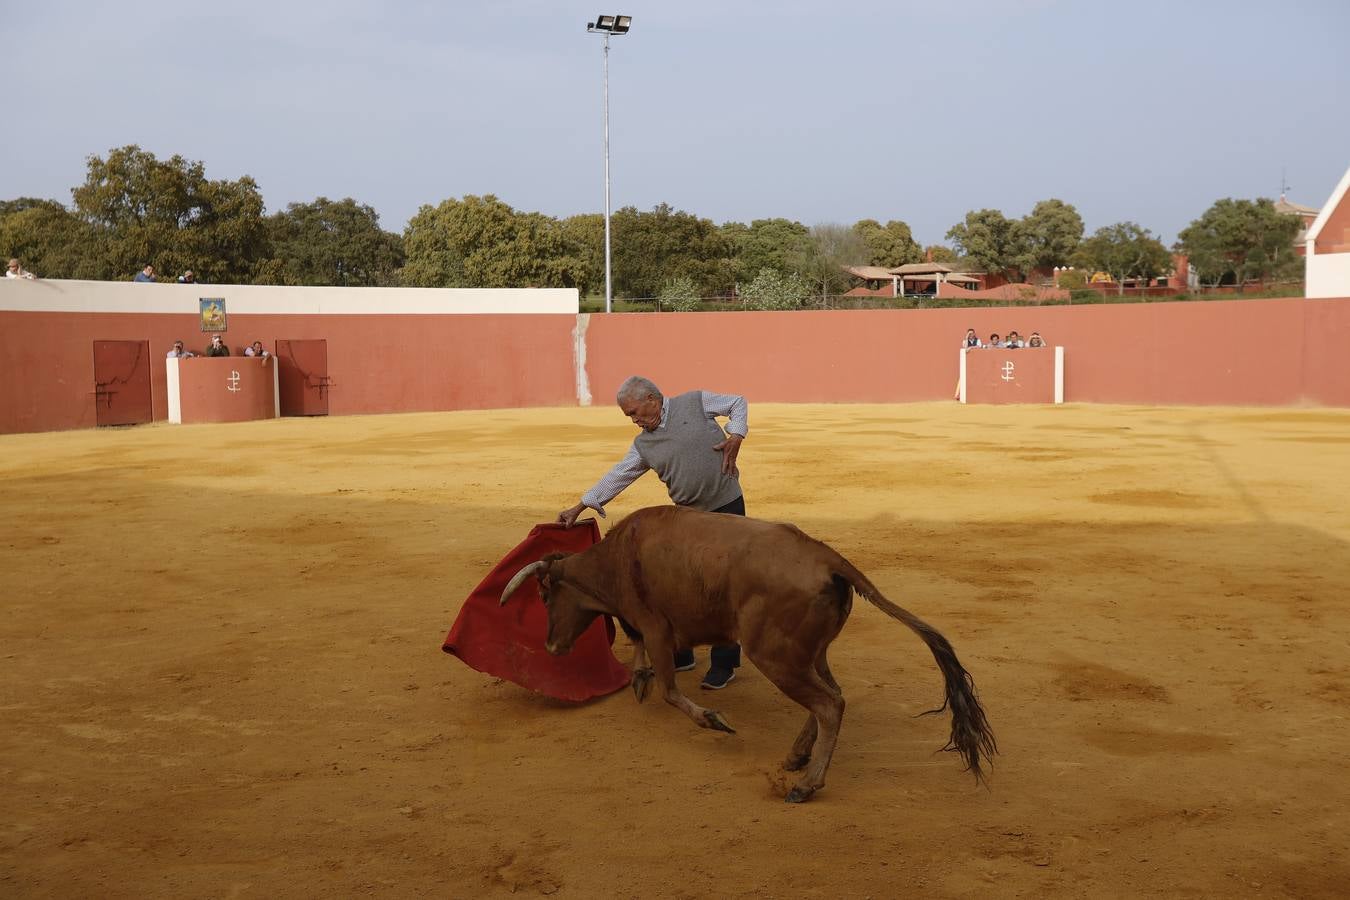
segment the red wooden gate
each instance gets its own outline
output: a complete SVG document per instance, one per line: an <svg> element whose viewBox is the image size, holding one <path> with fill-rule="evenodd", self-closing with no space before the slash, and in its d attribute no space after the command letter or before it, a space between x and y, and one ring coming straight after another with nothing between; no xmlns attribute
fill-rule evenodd
<svg viewBox="0 0 1350 900"><path fill-rule="evenodd" d="M305 340L276 340L276 356L279 366L280 415L285 416L328 415L328 393L332 383L327 373L326 340L321 339Z"/></svg>
<svg viewBox="0 0 1350 900"><path fill-rule="evenodd" d="M103 426L142 424L152 422L152 410L149 341L117 340L112 341L97 341L93 343L94 395L96 411L96 425Z"/></svg>

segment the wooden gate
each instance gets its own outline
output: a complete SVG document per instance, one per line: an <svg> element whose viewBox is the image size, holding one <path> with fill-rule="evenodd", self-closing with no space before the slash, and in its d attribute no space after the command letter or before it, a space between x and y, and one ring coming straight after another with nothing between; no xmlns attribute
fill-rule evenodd
<svg viewBox="0 0 1350 900"><path fill-rule="evenodd" d="M311 416L328 414L328 393L332 384L327 372L326 340L322 339L304 340L276 340L276 357L279 367L280 416Z"/></svg>
<svg viewBox="0 0 1350 900"><path fill-rule="evenodd" d="M113 340L93 342L94 395L96 411L96 425L111 426L150 423L153 417L152 408L149 341Z"/></svg>

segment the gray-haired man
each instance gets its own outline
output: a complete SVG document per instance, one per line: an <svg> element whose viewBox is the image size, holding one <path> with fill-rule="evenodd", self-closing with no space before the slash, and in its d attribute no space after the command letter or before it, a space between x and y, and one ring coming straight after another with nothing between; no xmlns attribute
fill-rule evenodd
<svg viewBox="0 0 1350 900"><path fill-rule="evenodd" d="M675 504L716 512L746 515L736 462L741 444L748 432L748 405L742 396L693 390L667 399L651 380L633 375L622 384L617 395L618 406L641 430L623 459L582 496L581 501L558 515L558 521L570 527L587 507L605 516L603 507L649 469L655 470ZM717 691L733 680L741 658L739 644L713 646L710 667L701 687ZM677 672L694 668L693 650L683 649L676 653ZM725 433L717 421L718 416L728 418Z"/></svg>

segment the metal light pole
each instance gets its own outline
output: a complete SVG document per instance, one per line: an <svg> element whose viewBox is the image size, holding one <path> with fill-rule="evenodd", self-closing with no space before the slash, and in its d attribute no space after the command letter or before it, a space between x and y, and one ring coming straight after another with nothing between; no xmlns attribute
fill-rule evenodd
<svg viewBox="0 0 1350 900"><path fill-rule="evenodd" d="M599 15L594 23L587 22L587 33L599 33L604 35L604 172L605 194L604 222L605 228L605 310L607 314L612 311L611 241L611 223L609 136L608 61L610 36L627 34L631 26L631 17L619 15Z"/></svg>

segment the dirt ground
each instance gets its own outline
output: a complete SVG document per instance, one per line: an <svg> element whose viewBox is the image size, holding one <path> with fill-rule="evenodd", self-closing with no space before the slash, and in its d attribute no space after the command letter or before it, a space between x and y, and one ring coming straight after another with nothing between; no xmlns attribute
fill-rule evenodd
<svg viewBox="0 0 1350 900"><path fill-rule="evenodd" d="M465 594L529 528L575 500L624 450L633 430L613 408L471 412L0 436L0 895L23 897L704 897L1345 896L1350 884L1350 724L1350 411L1085 407L758 405L740 461L751 515L794 522L852 558L890 597L942 629L975 679L1002 749L986 791L942 752L948 720L913 715L941 701L938 669L917 637L861 601L830 655L849 704L827 788L802 807L783 804L771 787L804 714L750 667L715 702L739 734L704 732L657 699L638 707L628 691L580 707L550 701L471 670L439 648ZM666 499L650 474L611 507L612 517Z"/></svg>

